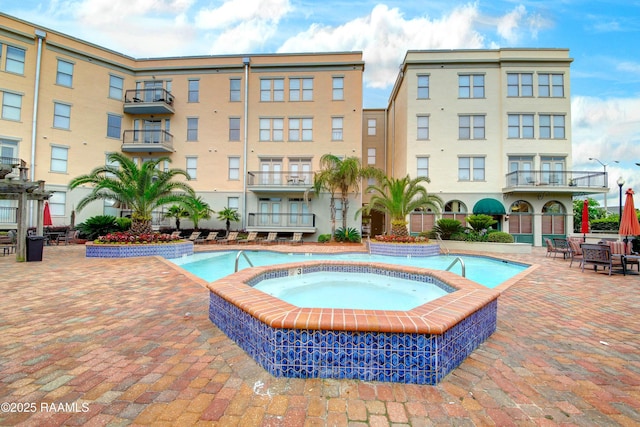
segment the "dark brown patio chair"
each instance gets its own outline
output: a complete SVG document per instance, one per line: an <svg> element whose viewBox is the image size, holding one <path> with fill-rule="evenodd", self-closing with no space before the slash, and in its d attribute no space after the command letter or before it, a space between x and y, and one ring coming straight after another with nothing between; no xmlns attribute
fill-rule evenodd
<svg viewBox="0 0 640 427"><path fill-rule="evenodd" d="M594 270L596 273L599 266L609 269L609 275L611 275L612 265L613 267L612 260L611 250L608 245L594 244L588 244L584 243L580 245L583 253L582 272L584 272L585 265L592 265Z"/></svg>

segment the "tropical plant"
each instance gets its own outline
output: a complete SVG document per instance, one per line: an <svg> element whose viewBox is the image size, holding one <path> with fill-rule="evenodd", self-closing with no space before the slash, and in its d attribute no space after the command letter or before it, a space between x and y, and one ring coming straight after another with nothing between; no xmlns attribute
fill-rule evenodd
<svg viewBox="0 0 640 427"><path fill-rule="evenodd" d="M146 244L169 243L179 241L181 238L173 238L170 234L156 233L155 232L138 234L129 231L127 232L119 232L109 233L103 236L99 236L93 243L106 244Z"/></svg>
<svg viewBox="0 0 640 427"><path fill-rule="evenodd" d="M330 241L331 239L331 235L329 234L320 234L318 237L318 242L321 243L325 243Z"/></svg>
<svg viewBox="0 0 640 427"><path fill-rule="evenodd" d="M225 221L226 229L226 234L228 235L230 231L231 222L236 222L240 221L240 214L234 209L226 207L224 209L218 212L218 220Z"/></svg>
<svg viewBox="0 0 640 427"><path fill-rule="evenodd" d="M188 218L193 222L195 231L199 229L199 221L202 220L210 219L212 214L214 212L206 202L199 196L197 197L193 197L186 201L185 208Z"/></svg>
<svg viewBox="0 0 640 427"><path fill-rule="evenodd" d="M152 232L152 213L154 209L170 203L186 204L188 200L195 198L195 192L187 183L174 180L178 175L189 179L188 173L181 169L170 169L165 171L159 166L165 162L170 162L169 157L162 157L144 162L139 166L131 159L120 153L110 153L108 157L108 164L96 168L88 174L77 177L71 180L69 187L72 190L85 184L93 185L92 192L80 200L76 208L79 212L90 203L97 200L109 200L114 201L122 208L131 210L132 232L139 234Z"/></svg>
<svg viewBox="0 0 640 427"><path fill-rule="evenodd" d="M398 178L382 177L379 185L372 185L367 188L367 191L373 193L370 200L369 204L361 209L367 215L373 210L390 215L392 228L390 234L394 235L407 236L408 234L406 217L414 210L428 208L439 213L443 206L442 200L437 196L428 194L427 189L421 184L430 182L427 177L419 177L412 179L408 175L402 178Z"/></svg>
<svg viewBox="0 0 640 427"><path fill-rule="evenodd" d="M335 232L334 237L336 241L341 242L351 242L356 243L361 241L361 236L359 232L354 228L350 227L349 228L339 227Z"/></svg>
<svg viewBox="0 0 640 427"><path fill-rule="evenodd" d="M454 219L448 218L442 218L436 222L436 224L433 229L434 232L438 233L443 240L449 240L452 235L463 232L464 228L460 221Z"/></svg>
<svg viewBox="0 0 640 427"><path fill-rule="evenodd" d="M80 232L83 237L89 240L94 240L99 236L120 230L120 228L116 221L116 217L109 215L101 215L88 218L85 222L76 225L76 227Z"/></svg>
<svg viewBox="0 0 640 427"><path fill-rule="evenodd" d="M342 227L347 229L347 217L349 206L349 192L352 191L357 194L360 190L360 182L362 178L373 177L380 177L383 173L379 170L369 166L362 168L359 157L352 157L342 158L332 154L324 154L320 160L320 171L314 174L314 189L317 195L322 190L329 192L330 198L331 235L335 237L336 223L336 208L335 197L337 192L339 192L342 206Z"/></svg>
<svg viewBox="0 0 640 427"><path fill-rule="evenodd" d="M183 206L179 205L173 205L168 209L164 215L164 218L169 219L174 218L176 226L176 230L180 231L180 220L184 218L188 218L189 214L188 210Z"/></svg>
<svg viewBox="0 0 640 427"><path fill-rule="evenodd" d="M120 231L127 231L131 228L132 222L133 221L129 218L125 217L120 217L116 218L116 224L117 224Z"/></svg>
<svg viewBox="0 0 640 427"><path fill-rule="evenodd" d="M487 231L497 222L492 216L484 214L475 214L467 217L466 220L469 225L473 231L479 232L483 230Z"/></svg>

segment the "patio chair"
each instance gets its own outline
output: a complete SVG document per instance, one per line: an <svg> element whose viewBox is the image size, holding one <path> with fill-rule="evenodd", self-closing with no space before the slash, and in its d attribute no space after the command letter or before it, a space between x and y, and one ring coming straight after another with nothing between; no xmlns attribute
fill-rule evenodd
<svg viewBox="0 0 640 427"><path fill-rule="evenodd" d="M195 241L200 237L201 233L201 232L192 232L192 233L188 238L188 240L196 242Z"/></svg>
<svg viewBox="0 0 640 427"><path fill-rule="evenodd" d="M239 244L243 244L254 243L256 242L258 233L256 232L250 232L246 238L237 240L238 245Z"/></svg>
<svg viewBox="0 0 640 427"><path fill-rule="evenodd" d="M612 262L614 266L620 266L624 268L631 266L631 270L634 264L640 273L640 262L636 259L627 259L623 260L623 256L632 254L632 246L631 242L611 241L606 241L602 243L609 246L611 250L612 258ZM624 262L627 265L623 265Z"/></svg>
<svg viewBox="0 0 640 427"><path fill-rule="evenodd" d="M229 232L229 233L225 238L217 240L217 243L221 244L224 243L224 244L235 243L238 241L238 236L239 232Z"/></svg>
<svg viewBox="0 0 640 427"><path fill-rule="evenodd" d="M277 238L278 240L277 233L278 232L270 232L267 237L263 240L260 241L261 244L273 244L277 243Z"/></svg>
<svg viewBox="0 0 640 427"><path fill-rule="evenodd" d="M570 267L571 267L573 262L575 261L579 261L580 265L582 265L583 259L583 255L581 246L579 241L573 239L569 239L570 259L571 259L570 263Z"/></svg>
<svg viewBox="0 0 640 427"><path fill-rule="evenodd" d="M608 245L590 244L584 243L580 245L582 250L583 256L582 267L581 271L584 272L585 265L592 265L596 273L599 266L609 269L609 275L611 275L612 265L612 259L610 247Z"/></svg>
<svg viewBox="0 0 640 427"><path fill-rule="evenodd" d="M173 239L179 238L181 237L181 233L179 230L177 231L172 232L170 237Z"/></svg>
<svg viewBox="0 0 640 427"><path fill-rule="evenodd" d="M59 235L56 239L56 245L59 245L63 241L65 245L67 245L76 239L79 233L77 230L69 230L63 234Z"/></svg>
<svg viewBox="0 0 640 427"><path fill-rule="evenodd" d="M299 233L294 233L292 239L288 241L288 243L293 244L303 244L303 240L302 237L303 233L301 233L297 232Z"/></svg>
<svg viewBox="0 0 640 427"><path fill-rule="evenodd" d="M566 238L553 238L554 255L554 259L559 252L563 255L563 259L565 259L570 255L570 251L568 241Z"/></svg>
<svg viewBox="0 0 640 427"><path fill-rule="evenodd" d="M198 244L202 244L217 243L217 239L219 232L215 231L216 232L211 232L205 237L203 237L196 239L194 243Z"/></svg>

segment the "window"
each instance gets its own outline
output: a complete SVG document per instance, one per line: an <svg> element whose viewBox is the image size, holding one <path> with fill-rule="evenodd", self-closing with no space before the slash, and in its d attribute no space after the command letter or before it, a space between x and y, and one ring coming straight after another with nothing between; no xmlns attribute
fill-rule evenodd
<svg viewBox="0 0 640 427"><path fill-rule="evenodd" d="M197 141L198 139L198 118L187 118L187 141Z"/></svg>
<svg viewBox="0 0 640 427"><path fill-rule="evenodd" d="M25 56L25 51L26 50L11 46L7 46L6 58L5 67L5 71L14 73L19 74L24 74Z"/></svg>
<svg viewBox="0 0 640 427"><path fill-rule="evenodd" d="M57 103L57 101L54 105L54 118L53 127L63 129L70 129L70 116L71 106L67 104Z"/></svg>
<svg viewBox="0 0 640 427"><path fill-rule="evenodd" d="M539 74L538 79L538 95L541 97L564 97L564 93L563 74Z"/></svg>
<svg viewBox="0 0 640 427"><path fill-rule="evenodd" d="M507 96L512 97L533 97L533 75L530 73L507 73L507 85L508 87Z"/></svg>
<svg viewBox="0 0 640 427"><path fill-rule="evenodd" d="M459 117L459 139L463 140L476 139L485 139L485 116L481 115L463 115Z"/></svg>
<svg viewBox="0 0 640 427"><path fill-rule="evenodd" d="M459 98L484 98L485 94L484 87L484 75L459 75Z"/></svg>
<svg viewBox="0 0 640 427"><path fill-rule="evenodd" d="M275 102L280 102L284 101L284 79L261 79L260 84L260 100L264 102L274 101Z"/></svg>
<svg viewBox="0 0 640 427"><path fill-rule="evenodd" d="M239 208L239 198L237 197L228 197L227 200L227 206L229 209L238 210Z"/></svg>
<svg viewBox="0 0 640 427"><path fill-rule="evenodd" d="M68 87L72 87L74 64L70 62L59 59L57 65L56 84Z"/></svg>
<svg viewBox="0 0 640 427"><path fill-rule="evenodd" d="M534 138L534 114L508 114L508 138L513 138L530 139Z"/></svg>
<svg viewBox="0 0 640 427"><path fill-rule="evenodd" d="M367 151L367 164L370 165L375 165L376 163L376 148L368 148Z"/></svg>
<svg viewBox="0 0 640 427"><path fill-rule="evenodd" d="M343 139L343 118L341 117L333 117L332 120L332 140L335 141L342 141Z"/></svg>
<svg viewBox="0 0 640 427"><path fill-rule="evenodd" d="M241 101L241 79L230 79L230 101L233 102L237 102Z"/></svg>
<svg viewBox="0 0 640 427"><path fill-rule="evenodd" d="M2 101L2 110L1 115L2 119L19 121L21 117L21 110L22 96L14 93L3 92Z"/></svg>
<svg viewBox="0 0 640 427"><path fill-rule="evenodd" d="M290 79L289 92L289 101L313 101L313 79L309 78L296 78L294 79Z"/></svg>
<svg viewBox="0 0 640 427"><path fill-rule="evenodd" d="M188 83L188 102L191 103L195 103L199 102L199 80L189 80Z"/></svg>
<svg viewBox="0 0 640 427"><path fill-rule="evenodd" d="M429 158L427 157L418 157L417 160L417 177L429 177Z"/></svg>
<svg viewBox="0 0 640 427"><path fill-rule="evenodd" d="M240 176L240 158L238 157L229 157L228 160L228 179L231 180L239 180Z"/></svg>
<svg viewBox="0 0 640 427"><path fill-rule="evenodd" d="M51 146L51 164L50 166L51 172L56 172L65 173L67 172L68 152L68 148L59 146Z"/></svg>
<svg viewBox="0 0 640 427"><path fill-rule="evenodd" d="M367 122L367 135L370 136L376 136L377 120L375 119L368 119Z"/></svg>
<svg viewBox="0 0 640 427"><path fill-rule="evenodd" d="M429 116L418 116L417 119L417 139L420 140L428 140L429 138Z"/></svg>
<svg viewBox="0 0 640 427"><path fill-rule="evenodd" d="M417 98L420 99L428 99L429 97L429 81L430 77L427 75L420 75L422 76L418 76L417 87Z"/></svg>
<svg viewBox="0 0 640 427"><path fill-rule="evenodd" d="M124 82L123 78L114 75L110 75L109 86L109 97L118 100L122 100L123 94L123 90Z"/></svg>
<svg viewBox="0 0 640 427"><path fill-rule="evenodd" d="M191 179L196 179L197 177L197 157L186 157L186 171Z"/></svg>
<svg viewBox="0 0 640 427"><path fill-rule="evenodd" d="M313 119L309 118L289 118L289 141L312 141L313 137Z"/></svg>
<svg viewBox="0 0 640 427"><path fill-rule="evenodd" d="M0 157L12 159L18 157L18 142L6 139L0 139Z"/></svg>
<svg viewBox="0 0 640 427"><path fill-rule="evenodd" d="M50 209L51 216L65 216L66 193L61 191L54 191L48 201Z"/></svg>
<svg viewBox="0 0 640 427"><path fill-rule="evenodd" d="M234 117L230 118L229 119L229 140L232 141L240 141L240 118Z"/></svg>
<svg viewBox="0 0 640 427"><path fill-rule="evenodd" d="M284 121L282 118L261 118L259 124L260 122L260 141L283 141L283 137Z"/></svg>
<svg viewBox="0 0 640 427"><path fill-rule="evenodd" d="M485 157L458 157L458 179L461 181L485 181Z"/></svg>
<svg viewBox="0 0 640 427"><path fill-rule="evenodd" d="M539 131L541 139L565 139L565 119L564 115L555 115L541 114L539 117Z"/></svg>
<svg viewBox="0 0 640 427"><path fill-rule="evenodd" d="M335 100L344 100L344 77L333 77L332 80L332 99Z"/></svg>
<svg viewBox="0 0 640 427"><path fill-rule="evenodd" d="M121 129L122 117L118 115L108 114L107 133L107 137L116 138L120 138L121 133Z"/></svg>

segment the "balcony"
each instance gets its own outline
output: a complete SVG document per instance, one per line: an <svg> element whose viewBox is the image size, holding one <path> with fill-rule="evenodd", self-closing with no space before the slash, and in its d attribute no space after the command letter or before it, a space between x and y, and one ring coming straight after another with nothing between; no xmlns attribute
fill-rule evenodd
<svg viewBox="0 0 640 427"><path fill-rule="evenodd" d="M166 131L155 129L153 130L125 130L123 134L122 152L137 152L160 153L174 153L173 142L173 135Z"/></svg>
<svg viewBox="0 0 640 427"><path fill-rule="evenodd" d="M124 108L124 112L128 114L140 115L159 114L174 114L174 107L173 109L174 98L171 93L161 88L153 88L151 89L146 89L126 90L125 95Z"/></svg>
<svg viewBox="0 0 640 427"><path fill-rule="evenodd" d="M309 213L257 213L248 213L247 231L266 232L283 232L290 233L295 232L312 233L316 233L315 214Z"/></svg>
<svg viewBox="0 0 640 427"><path fill-rule="evenodd" d="M284 191L291 192L304 192L310 190L313 184L313 173L309 171L303 172L294 171L276 172L248 171L247 188L255 193L274 192L280 192Z"/></svg>
<svg viewBox="0 0 640 427"><path fill-rule="evenodd" d="M506 186L502 189L503 194L519 192L531 192L538 193L542 191L552 193L571 193L574 195L580 195L606 193L608 192L607 182L607 174L604 172L582 171L550 171L532 170L530 171L514 171L506 175Z"/></svg>
<svg viewBox="0 0 640 427"><path fill-rule="evenodd" d="M25 162L20 159L7 157L0 157L0 179L18 177L19 173L17 168L20 166L26 166Z"/></svg>

